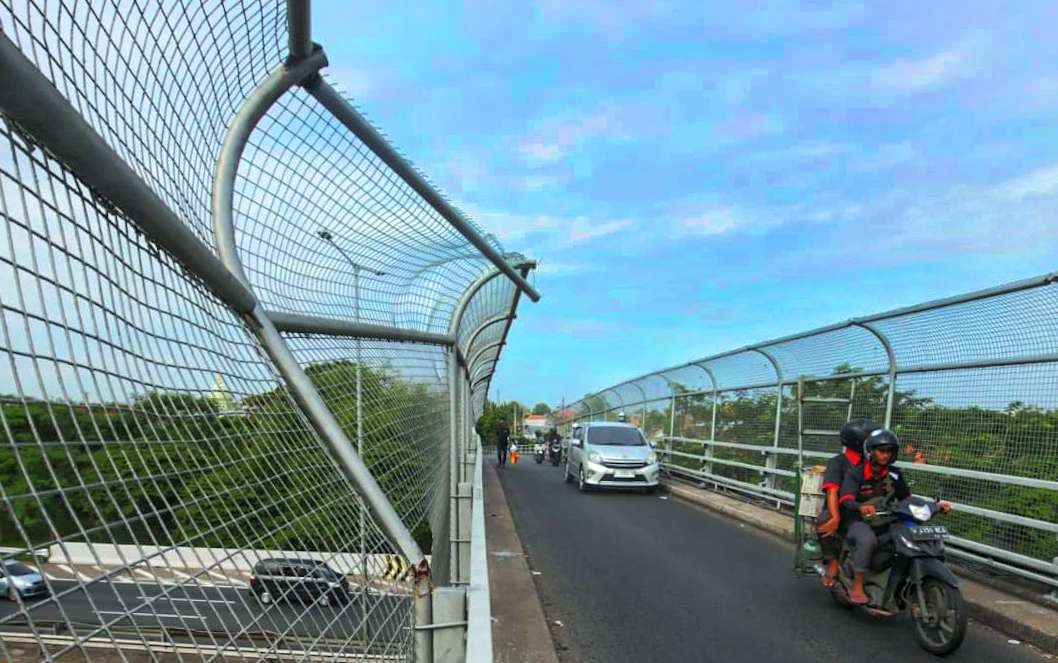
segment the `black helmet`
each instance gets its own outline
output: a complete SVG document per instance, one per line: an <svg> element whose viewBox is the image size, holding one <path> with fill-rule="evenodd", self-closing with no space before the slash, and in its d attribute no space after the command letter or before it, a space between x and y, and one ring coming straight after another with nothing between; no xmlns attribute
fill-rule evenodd
<svg viewBox="0 0 1058 663"><path fill-rule="evenodd" d="M852 419L842 426L839 433L842 445L858 452L862 452L864 443L868 436L874 431L882 428L881 425L869 419Z"/></svg>
<svg viewBox="0 0 1058 663"><path fill-rule="evenodd" d="M864 454L868 459L873 461L873 454L875 450L882 448L889 448L893 450L893 454L890 463L895 462L899 451L900 442L898 436L888 429L880 428L870 433L864 445Z"/></svg>

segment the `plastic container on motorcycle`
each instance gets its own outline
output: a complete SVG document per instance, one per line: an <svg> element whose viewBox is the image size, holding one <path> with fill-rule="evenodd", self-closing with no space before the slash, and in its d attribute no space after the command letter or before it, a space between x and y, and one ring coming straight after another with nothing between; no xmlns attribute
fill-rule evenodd
<svg viewBox="0 0 1058 663"><path fill-rule="evenodd" d="M798 515L813 518L820 513L826 499L821 488L825 470L825 466L815 465L806 467L801 470L801 479L800 502L798 509Z"/></svg>
<svg viewBox="0 0 1058 663"><path fill-rule="evenodd" d="M813 539L804 542L801 547L803 559L810 562L822 560L822 550L818 541Z"/></svg>

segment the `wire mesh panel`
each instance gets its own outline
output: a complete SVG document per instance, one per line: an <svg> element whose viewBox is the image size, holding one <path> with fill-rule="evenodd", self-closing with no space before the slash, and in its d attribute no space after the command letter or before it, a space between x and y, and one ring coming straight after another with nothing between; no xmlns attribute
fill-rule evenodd
<svg viewBox="0 0 1058 663"><path fill-rule="evenodd" d="M0 609L0 647L4 660L16 660L11 650L27 639L54 657L67 653L91 659L105 648L206 657L266 657L295 649L342 655L403 655L410 649L411 595L405 582L383 578L384 555L394 550L291 399L242 323L122 217L99 202L70 175L5 129L0 130L0 208L4 215L0 263L5 286L0 292L0 377L5 393L0 402L3 430L0 460L2 563L0 582L10 601Z"/></svg>
<svg viewBox="0 0 1058 663"><path fill-rule="evenodd" d="M483 271L492 270L480 253L352 133L304 90L294 89L273 106L257 126L244 153L236 183L234 218L237 244L248 278L268 309L445 333L455 306L466 289Z"/></svg>
<svg viewBox="0 0 1058 663"><path fill-rule="evenodd" d="M282 0L231 3L223 0L168 0L164 2L135 2L131 0L83 0L56 2L41 0L5 0L0 3L0 27L102 137L200 237L212 243L210 197L214 167L229 121L250 91L286 54L285 8Z"/></svg>
<svg viewBox="0 0 1058 663"><path fill-rule="evenodd" d="M640 385L657 376L668 382L675 397L671 434L658 445L669 471L770 500L792 501L800 449L809 463L820 463L839 450L838 429L851 418L868 418L893 429L903 440L899 458L918 494L949 499L956 507L949 517L953 555L1058 587L1058 401L1058 331L1053 322L1058 311L1058 279L1051 275L960 297L863 318L666 369L634 380ZM600 403L626 391L620 384L571 405L574 412L600 411Z"/></svg>
<svg viewBox="0 0 1058 663"><path fill-rule="evenodd" d="M310 41L307 3L266 0L247 2L30 2L0 2L0 67L25 85L4 96L0 154L0 207L4 214L0 335L0 421L4 426L0 456L0 591L14 601L0 612L0 641L6 661L18 643L30 642L48 657L148 650L148 657L405 660L428 653L431 603L431 581L467 583L470 523L460 516L458 486L472 466L470 414L480 412L521 291L539 297L523 278L533 263L508 253L455 210L315 73L326 59ZM442 554L434 576L423 549Z"/></svg>

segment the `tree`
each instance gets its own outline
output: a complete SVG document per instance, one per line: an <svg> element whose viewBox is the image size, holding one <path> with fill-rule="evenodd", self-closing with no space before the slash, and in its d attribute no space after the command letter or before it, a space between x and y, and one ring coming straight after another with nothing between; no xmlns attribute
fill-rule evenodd
<svg viewBox="0 0 1058 663"><path fill-rule="evenodd" d="M490 445L495 444L497 431L501 422L506 423L514 436L513 422L516 406L519 414L524 413L526 408L515 401L511 401L501 404L497 404L487 400L483 413L476 423L475 428L480 436L484 445Z"/></svg>
<svg viewBox="0 0 1058 663"><path fill-rule="evenodd" d="M543 402L538 402L532 409L532 414L537 415L547 415L551 413L551 408L547 403Z"/></svg>

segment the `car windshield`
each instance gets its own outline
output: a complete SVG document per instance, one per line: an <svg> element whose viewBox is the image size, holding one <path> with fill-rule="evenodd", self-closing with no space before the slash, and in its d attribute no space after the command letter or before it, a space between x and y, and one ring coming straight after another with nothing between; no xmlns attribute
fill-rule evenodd
<svg viewBox="0 0 1058 663"><path fill-rule="evenodd" d="M596 445L635 446L643 446L647 444L637 428L610 426L602 426L600 427L593 427L588 430L587 440L589 444Z"/></svg>
<svg viewBox="0 0 1058 663"><path fill-rule="evenodd" d="M337 575L333 570L326 566L319 566L315 568L316 576L325 580L332 581L337 579Z"/></svg>
<svg viewBox="0 0 1058 663"><path fill-rule="evenodd" d="M38 572L36 570L20 562L11 560L4 561L4 566L8 574L15 576L20 576L33 574Z"/></svg>

